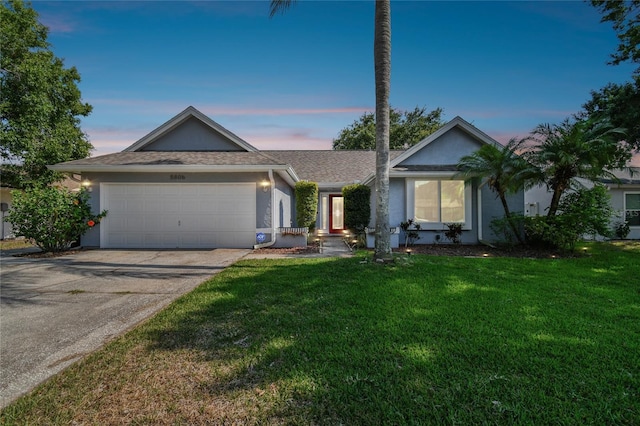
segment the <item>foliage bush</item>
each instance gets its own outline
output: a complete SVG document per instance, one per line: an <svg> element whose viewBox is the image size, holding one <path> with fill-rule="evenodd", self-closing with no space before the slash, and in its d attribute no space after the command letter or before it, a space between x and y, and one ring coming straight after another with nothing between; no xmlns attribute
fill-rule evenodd
<svg viewBox="0 0 640 426"><path fill-rule="evenodd" d="M69 249L72 243L92 227L99 223L108 212L104 211L97 215L93 214L88 201L89 195L87 191L83 189L78 192L72 192L65 188L45 187L12 192L13 203L7 219L12 225L16 235L32 239L39 248L46 252L57 252Z"/></svg>
<svg viewBox="0 0 640 426"><path fill-rule="evenodd" d="M516 213L511 213L511 218L502 217L493 219L490 224L490 228L495 236L496 240L495 243L507 247L513 246L521 242L514 233L514 229L519 230L521 234L521 239L524 232L524 223L526 219L521 212Z"/></svg>
<svg viewBox="0 0 640 426"><path fill-rule="evenodd" d="M344 212L345 228L353 230L355 234L360 235L369 224L371 215L370 199L371 195L371 187L361 184L354 184L343 187L342 192L344 200Z"/></svg>
<svg viewBox="0 0 640 426"><path fill-rule="evenodd" d="M620 239L626 239L626 238L630 232L630 227L627 221L623 219L616 221L613 226L613 232L616 237Z"/></svg>
<svg viewBox="0 0 640 426"><path fill-rule="evenodd" d="M630 227L628 221L626 220L624 211L618 211L614 213L614 218L612 226L612 235L619 239L626 239L626 238L630 232Z"/></svg>
<svg viewBox="0 0 640 426"><path fill-rule="evenodd" d="M400 223L400 227L403 231L405 236L405 247L413 245L415 241L419 239L420 237L419 231L421 230L421 225L413 220L415 219L407 219L407 221Z"/></svg>
<svg viewBox="0 0 640 426"><path fill-rule="evenodd" d="M296 183L295 187L296 205L296 219L298 227L308 227L310 232L314 231L316 223L317 208L318 200L318 186L316 182L301 181Z"/></svg>
<svg viewBox="0 0 640 426"><path fill-rule="evenodd" d="M570 216L572 224L576 227L576 231L581 235L588 234L594 235L599 235L607 237L611 235L610 223L613 213L610 196L604 185L600 184L595 184L593 188L581 188L574 192L566 194L562 199L559 206L559 211L563 217Z"/></svg>
<svg viewBox="0 0 640 426"><path fill-rule="evenodd" d="M528 243L533 246L551 247L568 250L573 250L577 242L581 240L585 234L606 236L611 236L609 225L613 212L610 202L610 197L603 185L596 184L593 188L581 188L565 195L559 203L558 214L554 216L536 217L525 218L525 232Z"/></svg>
<svg viewBox="0 0 640 426"><path fill-rule="evenodd" d="M447 229L444 233L445 238L446 238L455 244L460 244L461 242L462 229L463 225L460 223L447 223L446 225Z"/></svg>

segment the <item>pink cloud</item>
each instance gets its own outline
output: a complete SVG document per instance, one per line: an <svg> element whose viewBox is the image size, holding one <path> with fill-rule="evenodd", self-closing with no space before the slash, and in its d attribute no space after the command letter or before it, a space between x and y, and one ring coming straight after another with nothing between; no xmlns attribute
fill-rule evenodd
<svg viewBox="0 0 640 426"><path fill-rule="evenodd" d="M193 106L206 115L210 116L215 119L216 116L237 116L252 115L257 116L302 115L343 114L361 113L372 109L367 107L340 107L318 108L291 108L269 107L254 107L250 108L240 107L233 107L214 105L196 105ZM140 110L140 113L165 113L176 114L188 106L189 102L164 101L133 99L109 99L99 98L90 100L93 105L105 105L123 107L132 107Z"/></svg>
<svg viewBox="0 0 640 426"><path fill-rule="evenodd" d="M41 13L40 16L40 22L48 28L50 33L70 33L74 32L77 28L77 24L68 16L58 15L54 15L47 13Z"/></svg>

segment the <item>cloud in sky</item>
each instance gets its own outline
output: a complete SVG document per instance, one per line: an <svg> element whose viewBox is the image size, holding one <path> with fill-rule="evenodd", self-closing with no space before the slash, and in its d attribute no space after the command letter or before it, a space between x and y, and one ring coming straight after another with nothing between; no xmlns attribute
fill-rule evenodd
<svg viewBox="0 0 640 426"><path fill-rule="evenodd" d="M50 33L73 33L78 29L78 25L70 15L51 13L47 12L40 14L40 22L48 28Z"/></svg>

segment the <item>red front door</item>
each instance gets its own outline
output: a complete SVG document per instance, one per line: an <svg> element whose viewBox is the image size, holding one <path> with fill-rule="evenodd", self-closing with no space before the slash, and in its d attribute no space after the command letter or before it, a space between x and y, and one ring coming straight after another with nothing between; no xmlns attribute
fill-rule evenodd
<svg viewBox="0 0 640 426"><path fill-rule="evenodd" d="M341 233L344 229L344 198L340 195L329 195L329 233Z"/></svg>

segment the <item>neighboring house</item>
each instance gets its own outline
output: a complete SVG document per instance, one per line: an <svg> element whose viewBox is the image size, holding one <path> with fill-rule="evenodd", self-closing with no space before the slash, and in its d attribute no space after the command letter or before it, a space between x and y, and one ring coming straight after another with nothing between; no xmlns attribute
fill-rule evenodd
<svg viewBox="0 0 640 426"><path fill-rule="evenodd" d="M611 196L611 203L614 210L619 211L621 216L625 218L630 228L630 232L627 239L640 239L640 167L635 167L632 174L628 171L615 173L618 180L607 179L602 182L606 184Z"/></svg>
<svg viewBox="0 0 640 426"><path fill-rule="evenodd" d="M0 233L0 239L13 238L12 225L6 221L6 217L10 208L12 204L12 196L11 194L12 188L4 186L0 186L0 210L2 218L1 228Z"/></svg>
<svg viewBox="0 0 640 426"><path fill-rule="evenodd" d="M629 171L618 171L613 173L617 179L601 179L601 182L606 185L611 197L611 205L618 218L625 218L630 226L630 232L627 239L640 239L640 168L634 167ZM529 189L525 193L525 215L531 216L542 215L546 215L548 209L551 201L552 193L543 185ZM575 179L579 184L590 188L594 184L584 179Z"/></svg>
<svg viewBox="0 0 640 426"><path fill-rule="evenodd" d="M55 170L82 174L83 183L91 192L94 211L108 210L108 215L82 238L82 245L109 248L248 248L258 244L282 244L281 228L295 227L295 183L302 180L318 182L319 189L317 229L326 234L341 234L344 227L341 189L347 184L362 183L372 186L372 228L375 220L375 151L260 151L190 106L185 110L120 153L61 163L50 167ZM444 242L442 234L447 222L463 222L462 242L470 244L493 239L489 225L493 218L504 216L501 204L485 184L476 185L456 178L456 164L460 157L474 152L483 144L497 142L461 118L457 117L408 151L391 151L390 190L390 225L396 227L409 218L418 220L422 226L420 243ZM523 211L524 194L520 193L509 198L513 211Z"/></svg>

